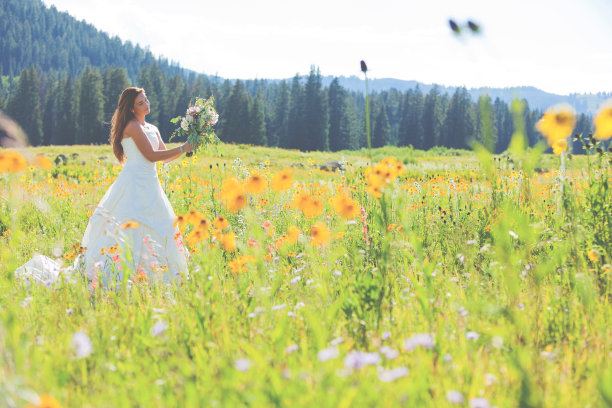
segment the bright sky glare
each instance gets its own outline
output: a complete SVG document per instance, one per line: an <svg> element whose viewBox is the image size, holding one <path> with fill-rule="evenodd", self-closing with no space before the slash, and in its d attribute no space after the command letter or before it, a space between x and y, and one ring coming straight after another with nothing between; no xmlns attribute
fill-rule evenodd
<svg viewBox="0 0 612 408"><path fill-rule="evenodd" d="M612 91L612 0L356 0L185 0L178 2L163 0L43 0L47 7L51 5L110 34L149 48L157 56L163 56L197 72L228 78L289 78L297 74L307 74L311 65L319 66L322 75L346 76L360 75L359 62L362 58L368 63L370 78L393 78L452 86L481 87L534 86L548 92L559 94ZM482 26L482 35L454 37L448 25L449 17L464 25L469 18Z"/></svg>

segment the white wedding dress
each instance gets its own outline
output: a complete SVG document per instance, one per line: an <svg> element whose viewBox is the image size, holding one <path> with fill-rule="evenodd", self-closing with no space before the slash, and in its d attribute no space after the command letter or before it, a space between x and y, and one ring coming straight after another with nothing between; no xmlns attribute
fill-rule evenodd
<svg viewBox="0 0 612 408"><path fill-rule="evenodd" d="M37 254L27 263L16 270L15 274L18 279L41 282L48 284L58 279L61 275L72 276L76 273L85 273L91 287L108 287L124 281L127 272L127 278L130 283L135 279L151 281L162 281L169 282L187 273L187 262L188 252L184 245L179 231L174 225L176 216L159 182L155 163L148 161L139 150L132 138L124 138L121 142L127 159L118 177L106 192L89 220L81 245L85 250L69 268L62 268L53 259ZM154 150L159 149L158 131L155 126L148 124L143 128Z"/></svg>

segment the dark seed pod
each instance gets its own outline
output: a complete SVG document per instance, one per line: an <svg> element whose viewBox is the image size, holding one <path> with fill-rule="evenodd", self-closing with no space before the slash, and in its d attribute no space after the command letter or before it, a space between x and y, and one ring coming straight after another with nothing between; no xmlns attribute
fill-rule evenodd
<svg viewBox="0 0 612 408"><path fill-rule="evenodd" d="M367 66L364 60L361 60L360 64L361 66L361 71L365 73L367 72Z"/></svg>
<svg viewBox="0 0 612 408"><path fill-rule="evenodd" d="M471 31L475 33L479 33L480 29L479 25L471 21L468 21L468 25Z"/></svg>
<svg viewBox="0 0 612 408"><path fill-rule="evenodd" d="M460 29L456 22L451 19L449 21L449 25L452 30L455 34L460 34Z"/></svg>

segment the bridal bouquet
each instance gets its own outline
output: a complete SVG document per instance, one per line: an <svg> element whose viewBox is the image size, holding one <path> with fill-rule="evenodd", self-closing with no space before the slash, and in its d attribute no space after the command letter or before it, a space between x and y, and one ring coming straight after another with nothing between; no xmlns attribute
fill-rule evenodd
<svg viewBox="0 0 612 408"><path fill-rule="evenodd" d="M174 137L187 136L187 142L193 145L195 153L202 145L212 144L217 143L219 140L212 128L218 121L219 116L214 108L214 99L212 96L206 100L198 96L193 104L191 102L184 117L178 116L170 121L175 124L180 123L180 127L173 132L170 138L171 141ZM191 152L186 155L191 156Z"/></svg>

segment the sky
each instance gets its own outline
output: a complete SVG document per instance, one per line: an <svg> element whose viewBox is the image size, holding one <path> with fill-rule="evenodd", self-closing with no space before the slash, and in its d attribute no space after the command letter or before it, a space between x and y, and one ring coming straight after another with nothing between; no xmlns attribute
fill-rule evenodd
<svg viewBox="0 0 612 408"><path fill-rule="evenodd" d="M311 66L317 66L323 76L361 76L359 60L365 60L369 69L368 78L392 78L451 86L482 87L534 86L548 92L565 95L571 93L612 92L612 0L308 0L183 0L179 2L164 0L42 0L45 4L92 24L104 32L150 49L154 55L164 57L196 72L233 79L279 79L308 74ZM480 25L482 34L454 36L448 24L450 18L463 26L469 19Z"/></svg>

